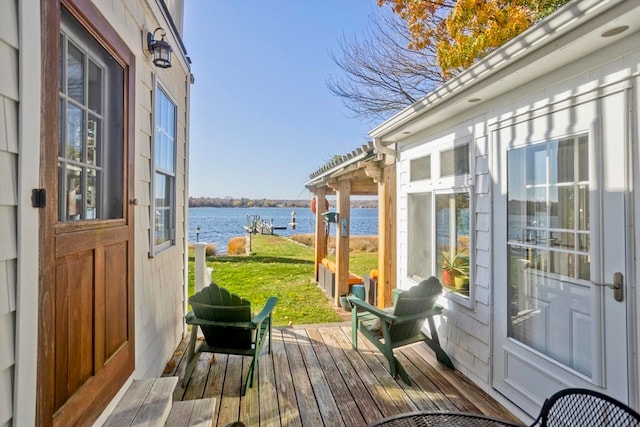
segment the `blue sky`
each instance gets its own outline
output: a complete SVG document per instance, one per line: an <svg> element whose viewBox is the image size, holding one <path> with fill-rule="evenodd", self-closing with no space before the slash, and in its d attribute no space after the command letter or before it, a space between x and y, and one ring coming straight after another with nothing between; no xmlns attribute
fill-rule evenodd
<svg viewBox="0 0 640 427"><path fill-rule="evenodd" d="M360 35L366 30L369 15L381 12L374 0L186 0L183 37L192 65L195 82L191 89L190 159L189 196L285 199L309 199L309 193L304 186L311 174L336 154L346 154L368 141L368 131L377 124L355 119L338 98L329 92L326 81L329 76L342 74L328 54L332 51L339 56L338 40L342 34L347 36Z"/></svg>

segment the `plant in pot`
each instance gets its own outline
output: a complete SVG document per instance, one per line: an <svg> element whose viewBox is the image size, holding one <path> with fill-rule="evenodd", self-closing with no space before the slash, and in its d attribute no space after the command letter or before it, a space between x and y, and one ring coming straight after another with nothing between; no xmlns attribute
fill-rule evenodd
<svg viewBox="0 0 640 427"><path fill-rule="evenodd" d="M445 286L463 288L465 283L468 289L469 275L469 258L467 249L463 249L453 254L448 251L442 251L442 281Z"/></svg>

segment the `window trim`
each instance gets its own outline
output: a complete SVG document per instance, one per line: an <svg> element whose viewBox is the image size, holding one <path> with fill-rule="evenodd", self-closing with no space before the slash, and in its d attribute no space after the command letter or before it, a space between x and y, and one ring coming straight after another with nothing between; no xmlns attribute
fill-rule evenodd
<svg viewBox="0 0 640 427"><path fill-rule="evenodd" d="M150 207L149 216L150 220L149 227L149 257L152 258L159 253L171 247L176 245L176 218L177 202L176 198L177 188L177 142L178 134L177 130L178 114L178 104L154 73L153 78L152 107L151 117L150 156L151 173L150 180ZM156 162L156 149L158 141L157 123L158 117L157 111L158 101L158 91L162 91L163 94L174 107L173 128L173 172L170 172L165 169L159 168ZM169 216L170 225L169 228L169 238L161 243L156 245L155 224L156 200L155 194L157 181L156 176L157 172L171 177Z"/></svg>
<svg viewBox="0 0 640 427"><path fill-rule="evenodd" d="M431 263L432 274L437 277L438 269L438 262L436 240L435 200L437 195L457 193L467 193L469 197L469 294L465 296L443 286L443 296L450 300L468 308L472 308L475 300L476 256L475 250L476 246L475 223L475 188L474 183L476 154L473 136L469 136L458 138L454 141L449 141L431 145L425 144L428 149L407 158L407 163L410 174L411 161L417 158L431 156L431 180L410 181L405 184L406 191L407 227L410 222L408 202L411 195L431 193L431 222L429 231L431 235L430 243L432 256ZM468 174L441 176L441 152L452 150L464 145L468 146ZM404 266L407 280L413 284L422 278L408 275L409 263L408 240L407 243L406 262Z"/></svg>

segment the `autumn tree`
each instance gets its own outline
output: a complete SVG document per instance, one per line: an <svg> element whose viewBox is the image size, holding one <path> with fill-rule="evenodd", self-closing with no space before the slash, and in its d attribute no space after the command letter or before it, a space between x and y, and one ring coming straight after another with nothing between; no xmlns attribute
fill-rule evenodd
<svg viewBox="0 0 640 427"><path fill-rule="evenodd" d="M469 67L476 61L527 29L533 24L564 5L569 0L377 0L379 6L387 5L405 22L412 38L407 47L418 51L435 49L438 64L444 76L448 78Z"/></svg>
<svg viewBox="0 0 640 427"><path fill-rule="evenodd" d="M437 62L435 45L431 45L418 50L409 47L412 38L404 22L395 15L388 12L369 17L369 28L360 36L342 36L339 40L340 53L331 52L331 58L343 72L342 77L330 76L327 82L329 90L335 95L341 98L346 107L359 117L375 120L385 119L423 97L444 82L444 77Z"/></svg>

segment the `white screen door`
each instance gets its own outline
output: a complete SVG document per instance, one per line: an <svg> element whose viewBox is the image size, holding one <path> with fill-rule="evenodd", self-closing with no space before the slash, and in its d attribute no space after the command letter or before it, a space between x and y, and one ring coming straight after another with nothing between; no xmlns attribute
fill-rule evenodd
<svg viewBox="0 0 640 427"><path fill-rule="evenodd" d="M607 129L594 122L583 124L583 128L556 138L542 138L534 143L529 142L531 129L547 125L560 126L566 123L577 125L575 117L593 117L593 105L578 106L572 115L570 110L493 132L498 143L500 178L495 187L495 295L493 383L494 387L532 416L537 415L544 400L556 391L568 387L581 387L599 390L624 402L628 402L627 298L628 260L627 204L629 203L623 118L607 118ZM598 102L616 104L624 101L624 95L618 94ZM621 286L620 293L604 285L615 283Z"/></svg>

